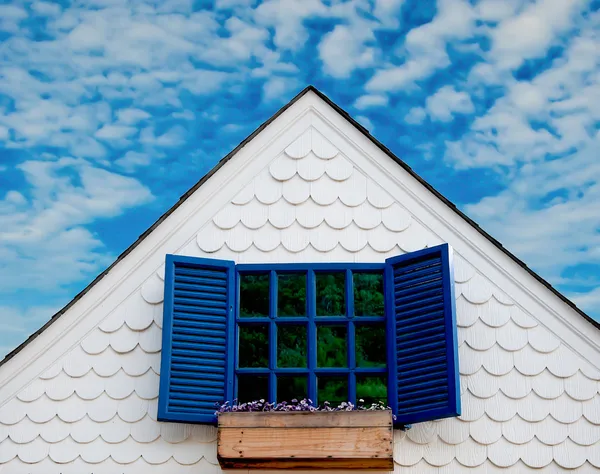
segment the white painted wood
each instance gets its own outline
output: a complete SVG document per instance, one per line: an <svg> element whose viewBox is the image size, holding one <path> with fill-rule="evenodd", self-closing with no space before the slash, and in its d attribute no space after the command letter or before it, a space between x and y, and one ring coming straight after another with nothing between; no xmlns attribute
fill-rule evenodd
<svg viewBox="0 0 600 474"><path fill-rule="evenodd" d="M461 220L317 98L309 93L270 125L207 182L61 318L0 370L0 473L127 473L217 472L215 427L156 422L161 338L165 253L230 259L240 262L372 262L446 241L454 247L457 315L461 341L460 357L462 417L415 425L408 433L396 432L394 447L396 472L534 472L593 472L600 468L600 338L594 329Z"/></svg>

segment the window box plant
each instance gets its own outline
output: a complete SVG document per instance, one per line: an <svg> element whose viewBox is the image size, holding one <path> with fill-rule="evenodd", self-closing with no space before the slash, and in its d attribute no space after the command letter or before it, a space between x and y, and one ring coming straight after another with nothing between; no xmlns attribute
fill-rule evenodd
<svg viewBox="0 0 600 474"><path fill-rule="evenodd" d="M222 469L338 469L393 470L392 450L393 446L393 414L383 404L374 404L368 407L356 407L349 403L344 403L333 409L327 404L321 407L315 407L307 400L289 403L271 404L260 401L236 405L223 405L218 412L218 458Z"/></svg>

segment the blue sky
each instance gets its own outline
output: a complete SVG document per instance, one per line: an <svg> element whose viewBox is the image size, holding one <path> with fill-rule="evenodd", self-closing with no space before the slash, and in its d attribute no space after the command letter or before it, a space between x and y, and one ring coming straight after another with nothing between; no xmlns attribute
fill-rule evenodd
<svg viewBox="0 0 600 474"><path fill-rule="evenodd" d="M314 84L357 119L380 140L496 238L598 320L600 312L600 1L572 0L423 0L81 0L71 3L14 1L0 6L0 354L10 351L90 282L224 155L307 84Z"/></svg>

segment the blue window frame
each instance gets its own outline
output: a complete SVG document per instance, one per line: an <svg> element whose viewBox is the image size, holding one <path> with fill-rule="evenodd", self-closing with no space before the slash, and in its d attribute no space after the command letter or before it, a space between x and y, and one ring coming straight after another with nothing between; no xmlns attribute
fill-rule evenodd
<svg viewBox="0 0 600 474"><path fill-rule="evenodd" d="M214 404L238 397L243 400L264 398L274 402L306 396L316 403L363 399L372 401L387 399L400 425L460 415L460 396L452 260L452 249L446 244L370 264L338 263L247 265L229 261L168 255L166 259L161 374L158 410L158 420L194 423L215 423Z"/></svg>
<svg viewBox="0 0 600 474"><path fill-rule="evenodd" d="M237 265L237 286L236 337L237 345L235 394L242 401L264 398L272 402L307 397L319 404L326 398L332 403L349 400L356 404L357 398L386 401L387 397L387 371L385 357L385 315L383 311L384 290L383 286L384 264L319 264ZM375 314L361 314L356 310L365 307L357 288L366 279L372 282L380 281L381 307ZM302 282L293 289L305 288L302 301L286 314L286 306L281 304L282 294L281 288L293 279ZM247 310L244 298L254 298L253 311ZM379 361L373 360L373 348L380 343ZM260 292L255 283L261 280ZM289 353L286 361L281 356Z"/></svg>

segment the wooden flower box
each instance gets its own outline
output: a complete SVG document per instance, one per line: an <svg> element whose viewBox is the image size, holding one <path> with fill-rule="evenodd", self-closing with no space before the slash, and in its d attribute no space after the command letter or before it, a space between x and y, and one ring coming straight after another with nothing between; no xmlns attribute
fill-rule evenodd
<svg viewBox="0 0 600 474"><path fill-rule="evenodd" d="M337 469L393 470L393 431L391 411L343 411L338 412L265 412L223 413L218 416L218 458L222 469Z"/></svg>

